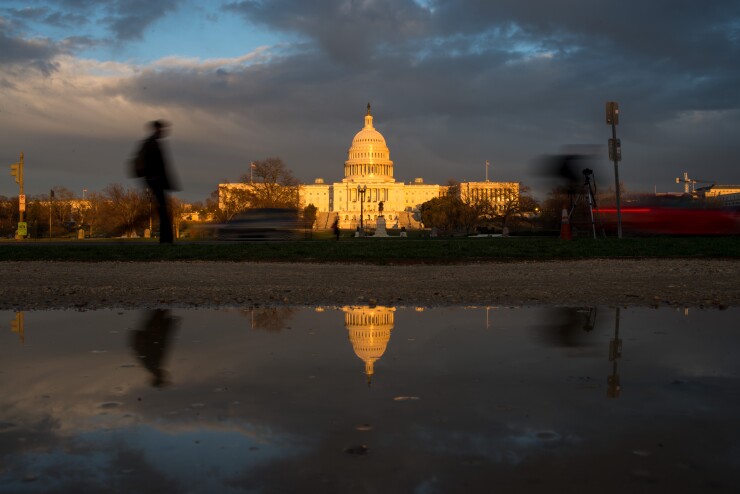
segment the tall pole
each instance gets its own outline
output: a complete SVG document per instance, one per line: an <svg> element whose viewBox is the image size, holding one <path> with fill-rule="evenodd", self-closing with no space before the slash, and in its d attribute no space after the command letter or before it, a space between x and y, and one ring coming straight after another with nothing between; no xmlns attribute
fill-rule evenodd
<svg viewBox="0 0 740 494"><path fill-rule="evenodd" d="M621 144L616 135L616 126L619 122L619 108L617 102L606 102L606 118L607 124L611 124L612 132L612 137L609 141L609 158L614 161L615 179L616 202L617 216L617 226L618 238L622 239L621 201L619 174L618 171L618 162L621 161Z"/></svg>
<svg viewBox="0 0 740 494"><path fill-rule="evenodd" d="M490 163L489 162L487 159L485 162L486 169L486 173L485 180L487 183L489 180L488 172Z"/></svg>
<svg viewBox="0 0 740 494"><path fill-rule="evenodd" d="M618 159L617 152L614 153L614 157L615 185L616 195L617 223L618 238L621 240L622 236L621 202L620 183L619 177L618 166ZM617 143L616 132L616 126L613 120L612 123L612 136L613 142Z"/></svg>
<svg viewBox="0 0 740 494"><path fill-rule="evenodd" d="M52 207L54 195L53 189L51 190L50 191L49 212L49 228L50 226L49 234L49 238L51 241L52 237Z"/></svg>
<svg viewBox="0 0 740 494"><path fill-rule="evenodd" d="M360 229L362 233L360 234L364 236L364 218L363 220L364 212L363 207L364 203L364 199L366 191L366 186L365 186L360 187L358 184L358 194L360 197L361 206L360 223Z"/></svg>
<svg viewBox="0 0 740 494"><path fill-rule="evenodd" d="M19 220L15 238L19 238L24 237L27 233L21 234L21 231L26 231L24 221L24 214L26 207L24 188L23 170L24 166L24 155L21 151L19 162L10 165L11 175L15 177L15 181L19 184L19 197L18 201L19 211Z"/></svg>
<svg viewBox="0 0 740 494"><path fill-rule="evenodd" d="M20 204L20 197L24 195L24 185L23 174L24 160L24 156L23 152L20 153L19 168L18 167L19 175L19 203ZM19 221L23 223L23 219L25 208L25 203L22 209L19 205Z"/></svg>
<svg viewBox="0 0 740 494"><path fill-rule="evenodd" d="M250 183L253 183L253 172L254 166L255 168L254 162L250 162Z"/></svg>

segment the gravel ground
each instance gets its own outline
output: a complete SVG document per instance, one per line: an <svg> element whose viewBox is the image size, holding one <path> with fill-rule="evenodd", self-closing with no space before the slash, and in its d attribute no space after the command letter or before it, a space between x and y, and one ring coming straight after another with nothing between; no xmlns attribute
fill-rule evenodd
<svg viewBox="0 0 740 494"><path fill-rule="evenodd" d="M311 264L192 262L145 263L8 262L0 263L5 281L0 289L0 310L178 307L199 307L277 305L313 306L318 305L345 305L444 306L461 305L642 306L725 307L740 306L740 260L670 260L636 259L632 260L601 260L491 263L435 266L424 265L386 266L347 264Z"/></svg>

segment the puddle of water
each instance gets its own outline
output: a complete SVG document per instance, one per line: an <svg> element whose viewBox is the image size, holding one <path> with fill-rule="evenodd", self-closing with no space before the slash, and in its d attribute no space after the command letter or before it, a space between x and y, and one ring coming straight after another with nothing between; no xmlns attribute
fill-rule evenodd
<svg viewBox="0 0 740 494"><path fill-rule="evenodd" d="M597 308L477 308L427 309L376 307L312 308L283 307L251 310L94 311L0 312L0 434L0 490L12 492L148 491L167 492L292 492L309 488L326 492L485 492L514 489L622 492L626 489L684 492L711 490L739 492L740 432L736 426L740 410L739 310L691 311Z"/></svg>

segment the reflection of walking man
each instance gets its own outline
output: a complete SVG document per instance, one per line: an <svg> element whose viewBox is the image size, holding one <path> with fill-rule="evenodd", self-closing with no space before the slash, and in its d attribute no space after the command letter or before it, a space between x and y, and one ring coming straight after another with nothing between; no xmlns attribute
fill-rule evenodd
<svg viewBox="0 0 740 494"><path fill-rule="evenodd" d="M153 132L144 142L137 158L137 175L145 178L147 186L151 191L156 200L160 222L160 243L173 243L173 227L167 191L177 190L177 185L168 171L164 155L158 141L167 136L170 124L162 120L156 120L149 124Z"/></svg>
<svg viewBox="0 0 740 494"><path fill-rule="evenodd" d="M169 383L166 371L163 367L165 355L171 343L171 339L176 328L177 318L173 317L168 309L158 309L151 311L142 328L131 333L131 346L136 356L152 375L151 385L155 387L163 387Z"/></svg>

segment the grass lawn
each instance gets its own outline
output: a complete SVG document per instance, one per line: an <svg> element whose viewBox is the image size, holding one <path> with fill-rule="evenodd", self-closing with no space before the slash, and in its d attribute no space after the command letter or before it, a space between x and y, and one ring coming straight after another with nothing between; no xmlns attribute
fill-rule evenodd
<svg viewBox="0 0 740 494"><path fill-rule="evenodd" d="M585 259L592 258L727 258L740 259L740 237L730 237L668 237L588 239L582 238L566 241L550 237L471 238L437 238L433 239L393 238L380 239L343 237L340 241L326 238L308 240L277 242L242 242L238 243L182 241L172 246L166 245L161 246L152 240L75 240L50 242L42 240L24 241L0 240L0 261L80 261L84 262L113 261L149 262L154 261L229 261L233 262L264 261L289 262L352 262L382 264L430 263L441 264L500 261Z"/></svg>

